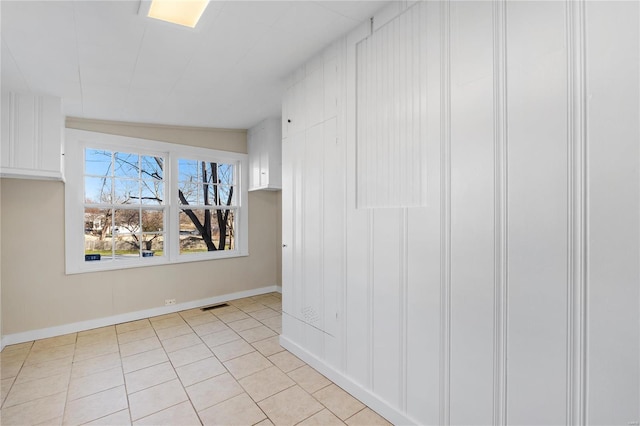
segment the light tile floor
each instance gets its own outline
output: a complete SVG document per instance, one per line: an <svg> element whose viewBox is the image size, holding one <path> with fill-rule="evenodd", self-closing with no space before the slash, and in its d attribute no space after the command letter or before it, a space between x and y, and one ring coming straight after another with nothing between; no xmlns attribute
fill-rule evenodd
<svg viewBox="0 0 640 426"><path fill-rule="evenodd" d="M228 302L229 306L207 311L196 309L6 347L1 353L1 396L0 425L128 425L132 424L149 425L389 425L384 419L279 345L278 336L281 331L281 300L278 292Z"/></svg>

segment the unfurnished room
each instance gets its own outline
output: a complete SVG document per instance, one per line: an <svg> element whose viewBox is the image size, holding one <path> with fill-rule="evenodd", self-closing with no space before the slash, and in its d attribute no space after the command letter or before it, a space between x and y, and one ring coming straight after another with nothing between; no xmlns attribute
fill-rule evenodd
<svg viewBox="0 0 640 426"><path fill-rule="evenodd" d="M0 361L0 421L1 425L607 425L640 426L640 0L609 0L241 1L237 0L0 0Z"/></svg>

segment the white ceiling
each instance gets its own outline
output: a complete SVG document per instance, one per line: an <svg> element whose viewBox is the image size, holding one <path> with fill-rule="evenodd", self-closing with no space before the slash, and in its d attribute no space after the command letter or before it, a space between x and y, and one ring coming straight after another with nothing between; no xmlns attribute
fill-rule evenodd
<svg viewBox="0 0 640 426"><path fill-rule="evenodd" d="M374 1L212 1L195 30L147 18L138 14L140 0L110 1L80 0L52 1L15 1L1 0L1 75L2 91L34 92L62 97L66 116L145 123L231 128L248 128L267 117L279 115L281 100L286 78L296 67L368 18L386 2Z"/></svg>

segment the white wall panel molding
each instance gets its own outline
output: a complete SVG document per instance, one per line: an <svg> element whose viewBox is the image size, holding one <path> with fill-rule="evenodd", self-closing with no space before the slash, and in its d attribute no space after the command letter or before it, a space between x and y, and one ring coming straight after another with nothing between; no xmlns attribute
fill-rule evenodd
<svg viewBox="0 0 640 426"><path fill-rule="evenodd" d="M440 206L441 210L440 219L440 258L441 262L440 269L441 280L440 299L440 405L439 425L450 425L451 406L450 402L451 368L451 88L450 21L450 2L446 1L441 5L440 39L441 43L440 72L440 110L441 148L440 169L441 173Z"/></svg>
<svg viewBox="0 0 640 426"><path fill-rule="evenodd" d="M358 206L362 208L424 206L426 202L425 153L424 134L412 131L419 126L421 114L419 99L423 80L421 76L425 71L422 62L415 59L420 57L425 42L418 19L422 5L418 3L378 29L357 45L357 164L356 169Z"/></svg>
<svg viewBox="0 0 640 426"><path fill-rule="evenodd" d="M507 361L508 293L508 266L507 254L508 234L507 171L507 106L506 83L506 1L501 0L493 2L493 36L494 74L493 78L494 102L494 200L495 204L494 211L495 251L494 255L495 267L494 278L495 282L494 319L494 370L493 425L507 425Z"/></svg>
<svg viewBox="0 0 640 426"><path fill-rule="evenodd" d="M587 381L586 373L587 305L587 209L586 198L587 194L586 103L586 79L585 4L583 0L567 1L567 26L568 116L569 123L568 130L568 195L569 202L568 215L568 294L567 319L568 336L567 377L567 425L581 425L586 423L586 403Z"/></svg>

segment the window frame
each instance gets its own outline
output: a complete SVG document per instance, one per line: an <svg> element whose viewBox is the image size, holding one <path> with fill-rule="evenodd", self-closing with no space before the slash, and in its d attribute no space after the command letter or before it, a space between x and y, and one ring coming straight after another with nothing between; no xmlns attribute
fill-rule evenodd
<svg viewBox="0 0 640 426"><path fill-rule="evenodd" d="M124 269L248 256L248 155L246 154L157 141L74 129L66 129L65 154L65 260L66 274L71 274ZM164 183L164 205L165 235L163 256L141 257L124 260L84 261L84 219L85 199L84 184L85 148L93 148L119 152L136 153L142 155L160 155L165 158ZM193 159L199 161L210 161L235 165L235 195L236 227L234 231L234 250L221 250L180 254L179 243L179 212L181 208L178 198L178 159Z"/></svg>

